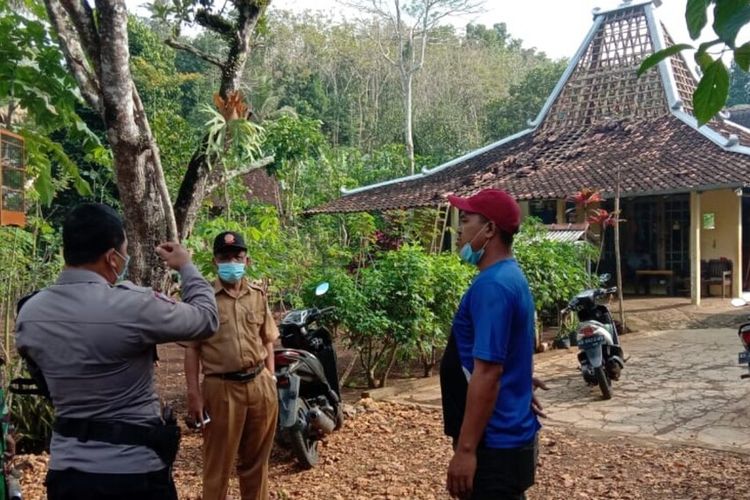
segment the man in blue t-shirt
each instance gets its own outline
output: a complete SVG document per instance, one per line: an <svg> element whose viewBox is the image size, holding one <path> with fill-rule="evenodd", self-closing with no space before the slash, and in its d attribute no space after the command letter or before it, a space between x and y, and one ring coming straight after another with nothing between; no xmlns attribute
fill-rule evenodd
<svg viewBox="0 0 750 500"><path fill-rule="evenodd" d="M542 409L532 395L534 386L544 386L533 378L534 326L534 303L526 278L512 255L513 238L520 225L521 211L515 200L504 191L487 189L467 198L449 196L450 203L460 210L459 246L461 258L469 264L477 265L480 271L463 297L453 322L452 331L441 365L441 387L446 434L453 438L455 452L448 469L447 487L452 496L462 498L503 500L525 498L525 490L534 483L537 448L537 431L541 428L536 415Z"/></svg>

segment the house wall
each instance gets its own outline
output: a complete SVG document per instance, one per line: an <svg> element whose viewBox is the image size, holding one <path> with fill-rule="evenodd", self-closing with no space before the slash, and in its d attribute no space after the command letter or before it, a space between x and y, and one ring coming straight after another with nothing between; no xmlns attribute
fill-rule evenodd
<svg viewBox="0 0 750 500"><path fill-rule="evenodd" d="M700 206L700 258L704 260L723 258L731 259L733 266L732 296L740 296L742 279L742 251L741 196L737 196L733 190L727 189L725 190L709 191L701 193ZM705 229L703 223L704 214L714 213L715 229ZM720 285L714 285L711 291L712 296L721 295Z"/></svg>

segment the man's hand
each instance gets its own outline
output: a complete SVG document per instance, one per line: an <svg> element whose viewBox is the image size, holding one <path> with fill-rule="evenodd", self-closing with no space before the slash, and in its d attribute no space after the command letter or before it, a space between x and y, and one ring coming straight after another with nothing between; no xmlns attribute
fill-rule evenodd
<svg viewBox="0 0 750 500"><path fill-rule="evenodd" d="M191 257L189 252L181 244L174 242L165 242L158 246L155 251L164 262L172 269L178 271L185 265L191 262Z"/></svg>
<svg viewBox="0 0 750 500"><path fill-rule="evenodd" d="M456 450L453 457L450 462L447 477L447 488L452 498L469 498L473 489L473 482L477 466L477 460L475 452Z"/></svg>
<svg viewBox="0 0 750 500"><path fill-rule="evenodd" d="M536 389L540 388L543 390L549 390L549 387L542 381L536 377L532 377L532 385L534 393L532 395L532 409L536 415L543 418L547 418L547 415L543 411L543 407L535 393Z"/></svg>
<svg viewBox="0 0 750 500"><path fill-rule="evenodd" d="M189 391L187 399L188 407L188 418L192 419L196 424L198 423L203 424L203 411L204 413L203 399L200 391Z"/></svg>

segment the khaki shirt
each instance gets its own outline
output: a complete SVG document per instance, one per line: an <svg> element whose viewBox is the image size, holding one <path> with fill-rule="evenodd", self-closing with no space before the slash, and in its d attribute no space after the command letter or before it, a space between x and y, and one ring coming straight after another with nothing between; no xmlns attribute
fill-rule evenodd
<svg viewBox="0 0 750 500"><path fill-rule="evenodd" d="M265 294L262 289L243 279L239 295L235 298L223 288L221 282L217 279L214 285L215 296L219 312L220 322L218 331L209 339L191 344L199 349L203 373L207 375L245 371L263 362L268 354L264 344L273 343L280 335L269 308Z"/></svg>

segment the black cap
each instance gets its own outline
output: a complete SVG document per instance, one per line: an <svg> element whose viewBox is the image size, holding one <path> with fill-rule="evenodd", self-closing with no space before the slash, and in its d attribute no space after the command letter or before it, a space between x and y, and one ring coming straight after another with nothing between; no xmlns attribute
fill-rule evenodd
<svg viewBox="0 0 750 500"><path fill-rule="evenodd" d="M228 231L226 231L219 234L215 239L213 245L213 253L215 254L223 252L227 250L247 250L243 237L239 233Z"/></svg>

